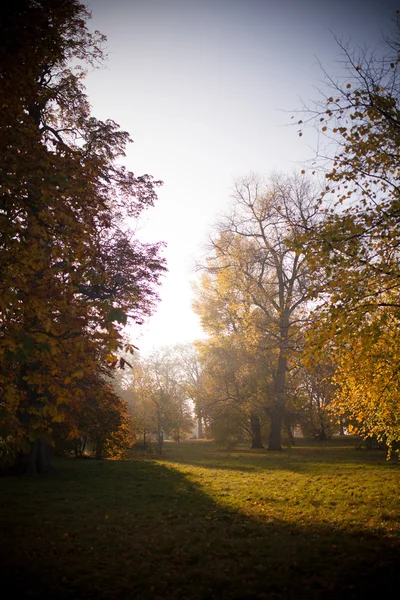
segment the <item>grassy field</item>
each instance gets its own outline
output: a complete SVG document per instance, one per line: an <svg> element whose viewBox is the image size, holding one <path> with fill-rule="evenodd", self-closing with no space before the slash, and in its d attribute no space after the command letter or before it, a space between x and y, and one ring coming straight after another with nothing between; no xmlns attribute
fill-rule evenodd
<svg viewBox="0 0 400 600"><path fill-rule="evenodd" d="M209 442L166 443L163 457L145 456L126 461L67 460L56 462L56 473L35 479L17 478L0 478L0 502L2 591L8 584L13 593L5 597L79 599L252 599L353 599L398 592L400 581L400 466L397 460L386 461L382 452L356 449L354 440L337 439L325 445L303 441L282 453L251 451L244 447L229 452L217 449Z"/></svg>

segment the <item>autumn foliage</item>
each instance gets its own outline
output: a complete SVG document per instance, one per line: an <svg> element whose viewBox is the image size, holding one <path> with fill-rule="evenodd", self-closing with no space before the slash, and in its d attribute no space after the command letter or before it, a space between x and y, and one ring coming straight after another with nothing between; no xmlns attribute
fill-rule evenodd
<svg viewBox="0 0 400 600"><path fill-rule="evenodd" d="M314 290L318 303L309 337L310 349L316 354L329 355L338 367L335 377L336 393L333 404L340 415L345 415L355 429L365 437L372 436L390 450L400 443L400 420L398 406L400 363L398 332L400 301L399 241L400 235L400 84L399 73L400 21L397 19L395 33L387 40L384 53L355 52L341 44L347 71L344 81L329 79L329 93L311 110L311 119L328 138L329 158L328 169L325 173L325 188L319 203L325 214L318 227L308 231L304 239L311 265L322 277ZM322 159L326 170L326 155Z"/></svg>
<svg viewBox="0 0 400 600"><path fill-rule="evenodd" d="M258 419L257 442L253 436L253 443L260 447L260 421L269 421L269 433L268 450L282 450L282 435L288 401L289 372L296 355L300 351L302 333L306 320L306 305L310 283L309 265L300 240L304 228L312 226L316 219L315 192L307 179L301 176L271 175L267 181L252 174L237 182L234 191L234 203L231 210L216 227L211 247L203 268L204 273L199 285L194 309L199 314L204 329L212 336L208 349L203 348L203 358L207 355L208 373L214 381L219 379L220 393L215 397L225 396L225 403L235 404L241 413L247 414L250 429L255 433L251 422ZM214 361L216 368L209 368Z"/></svg>
<svg viewBox="0 0 400 600"><path fill-rule="evenodd" d="M107 412L106 406L112 399L103 382L111 375L122 343L121 328L129 319L139 323L150 313L157 298L154 287L165 267L159 253L160 245L144 245L135 240L126 223L127 217L134 219L155 201L157 182L147 175L137 177L118 162L130 138L113 120L101 121L92 116L83 85L82 63L93 65L101 61L104 36L87 30L88 11L78 0L20 0L1 8L0 77L2 110L0 116L1 174L0 237L0 378L1 444L7 457L28 456L28 467L33 471L44 469L40 448L45 443L53 444L53 424L64 423L72 437L79 432L79 423L88 415L91 399L96 398L98 412Z"/></svg>

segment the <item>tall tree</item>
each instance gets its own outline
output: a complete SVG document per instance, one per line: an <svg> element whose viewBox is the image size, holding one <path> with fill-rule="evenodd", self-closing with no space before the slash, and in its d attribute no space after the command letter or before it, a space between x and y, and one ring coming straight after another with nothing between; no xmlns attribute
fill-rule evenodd
<svg viewBox="0 0 400 600"><path fill-rule="evenodd" d="M94 64L101 60L104 36L87 30L88 10L77 0L18 0L2 5L0 23L0 80L2 103L0 119L1 176L0 225L0 409L9 426L3 435L16 450L29 458L28 463L32 472L44 470L48 466L43 449L52 439L52 423L70 420L83 406L85 394L81 381L87 374L97 373L98 386L102 388L104 371L116 362L116 352L121 344L121 327L130 318L139 323L151 311L157 297L153 288L165 267L159 255L159 245L142 245L133 239L125 223L125 217L137 217L143 209L153 205L157 183L148 175L137 177L118 162L131 138L113 120L101 121L91 116L89 102L84 92L82 63Z"/></svg>
<svg viewBox="0 0 400 600"><path fill-rule="evenodd" d="M381 52L357 51L341 45L346 71L341 79L328 78L328 92L315 106L308 115L328 138L327 153L322 158L325 170L326 186L324 197L319 201L327 213L317 228L310 228L306 239L310 260L316 270L323 273L324 285L314 290L318 301L313 338L315 348L337 356L343 378L351 375L343 365L353 351L360 361L366 361L360 368L360 376L365 386L373 348L380 354L383 340L391 339L393 324L400 318L400 280L399 257L400 229L400 63L399 59L400 37L400 22L398 18L391 38L386 40L385 50ZM378 376L374 384L377 415L382 407L380 399L386 395L386 386L391 388L398 380L400 364L396 354L390 351L387 358L389 366L385 378ZM349 394L349 414L359 421L363 408L363 395L356 392L355 382L357 377L355 372L351 377L354 384L350 395L350 382L343 382ZM387 431L380 416L381 435L393 439L393 421L388 412ZM377 381L381 382L381 394L377 393Z"/></svg>
<svg viewBox="0 0 400 600"><path fill-rule="evenodd" d="M328 138L333 154L318 157L324 161L326 184L325 192L319 203L325 208L325 218L317 228L310 228L308 240L310 257L315 266L324 270L324 289L328 290L326 307L337 330L355 330L370 320L369 316L382 307L398 312L399 272L398 266L400 174L399 167L400 124L399 113L400 90L398 49L400 44L400 21L397 20L395 38L386 45L387 54L361 53L340 45L347 71L342 80L337 81L329 77L329 93L311 111L311 118Z"/></svg>
<svg viewBox="0 0 400 600"><path fill-rule="evenodd" d="M218 224L205 267L211 281L204 280L202 295L207 295L206 286L212 287L213 282L224 272L225 289L211 308L220 315L219 324L220 331L242 331L253 346L270 350L275 357L272 399L268 409L270 416L269 450L281 450L281 439L286 400L285 384L290 358L297 346L298 334L305 317L304 310L309 284L309 269L300 241L302 230L309 227L315 218L315 195L308 181L302 177L272 176L266 184L253 175L241 181L235 186L233 210ZM197 305L205 329L217 333L208 317L209 311L202 312L201 306L207 306L207 301Z"/></svg>

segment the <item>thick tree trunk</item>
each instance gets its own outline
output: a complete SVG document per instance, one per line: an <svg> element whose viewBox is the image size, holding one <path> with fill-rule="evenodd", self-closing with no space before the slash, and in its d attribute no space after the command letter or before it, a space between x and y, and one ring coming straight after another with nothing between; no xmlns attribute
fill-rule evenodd
<svg viewBox="0 0 400 600"><path fill-rule="evenodd" d="M325 441L329 438L328 437L324 421L322 415L319 415L319 423L320 421L319 433L318 437L320 441Z"/></svg>
<svg viewBox="0 0 400 600"><path fill-rule="evenodd" d="M51 448L45 441L37 439L33 442L29 453L20 456L16 465L16 470L21 473L33 476L47 472L52 470L51 457Z"/></svg>
<svg viewBox="0 0 400 600"><path fill-rule="evenodd" d="M281 349L280 357L279 356L274 388L275 395L274 400L274 404L272 408L271 415L270 432L268 446L269 451L282 451L282 429L285 407L285 383L287 367L287 359L284 351Z"/></svg>
<svg viewBox="0 0 400 600"><path fill-rule="evenodd" d="M264 447L262 442L261 431L261 427L259 417L253 414L250 417L250 425L251 429L252 441L251 449L263 449Z"/></svg>
<svg viewBox="0 0 400 600"><path fill-rule="evenodd" d="M100 440L96 440L95 445L95 456L96 460L103 460L103 446L101 441Z"/></svg>
<svg viewBox="0 0 400 600"><path fill-rule="evenodd" d="M14 465L11 470L22 474L35 475L44 473L52 469L51 458L51 449L48 443L41 439L36 439L30 446L29 452L22 452L17 458ZM38 370L39 365L36 363L24 363L21 367L19 383L26 393L30 406L34 406L40 410L42 406L41 402L38 398L37 392L31 388L27 381L29 374ZM31 426L31 414L25 410L18 415L21 422L28 431Z"/></svg>
<svg viewBox="0 0 400 600"><path fill-rule="evenodd" d="M283 412L282 407L276 406L273 410L271 414L270 431L268 445L268 451L282 451L281 441L282 439L282 434Z"/></svg>

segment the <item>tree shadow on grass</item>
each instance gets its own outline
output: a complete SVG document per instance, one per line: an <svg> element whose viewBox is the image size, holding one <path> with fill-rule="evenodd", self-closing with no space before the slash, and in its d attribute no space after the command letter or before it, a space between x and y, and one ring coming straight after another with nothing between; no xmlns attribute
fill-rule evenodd
<svg viewBox="0 0 400 600"><path fill-rule="evenodd" d="M0 543L3 589L12 589L13 596L21 598L58 598L62 600L115 599L155 600L160 599L294 599L361 599L376 594L382 596L399 585L399 540L380 538L361 531L348 531L338 526L290 523L275 519L261 520L219 505L200 488L177 470L152 461L118 461L105 463L70 461L62 465L57 475L33 480L13 479L1 481L0 516L4 534Z"/></svg>

